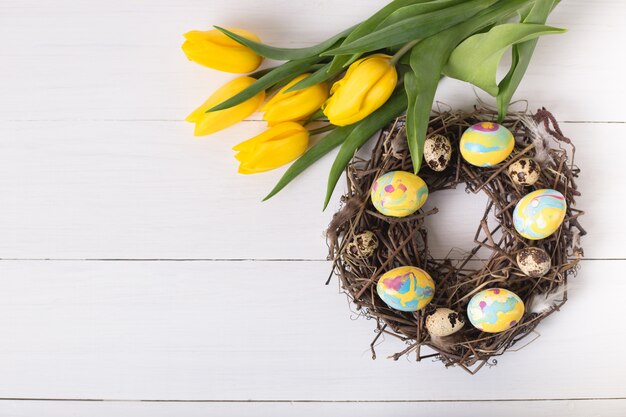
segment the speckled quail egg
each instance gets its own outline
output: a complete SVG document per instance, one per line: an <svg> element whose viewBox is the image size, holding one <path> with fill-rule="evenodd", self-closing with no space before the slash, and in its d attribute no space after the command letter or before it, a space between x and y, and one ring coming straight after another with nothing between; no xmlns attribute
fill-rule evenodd
<svg viewBox="0 0 626 417"><path fill-rule="evenodd" d="M427 165L433 170L439 172L444 171L450 162L452 150L451 144L448 138L442 135L436 134L426 138L424 145L424 159Z"/></svg>
<svg viewBox="0 0 626 417"><path fill-rule="evenodd" d="M551 269L551 259L548 253L544 249L533 247L527 247L519 252L517 255L517 262L520 269L525 275L532 277L540 277L546 274Z"/></svg>
<svg viewBox="0 0 626 417"><path fill-rule="evenodd" d="M465 322L462 316L453 310L446 308L438 308L435 312L426 318L426 328L431 336L440 337L448 336L458 331L464 326Z"/></svg>
<svg viewBox="0 0 626 417"><path fill-rule="evenodd" d="M365 232L355 235L353 239L347 245L346 249L351 255L356 256L362 258L366 258L372 256L378 247L378 239L374 233L370 231L365 231Z"/></svg>
<svg viewBox="0 0 626 417"><path fill-rule="evenodd" d="M540 171L540 167L537 162L530 158L523 158L511 164L508 168L508 173L514 183L520 186L531 186L539 179Z"/></svg>

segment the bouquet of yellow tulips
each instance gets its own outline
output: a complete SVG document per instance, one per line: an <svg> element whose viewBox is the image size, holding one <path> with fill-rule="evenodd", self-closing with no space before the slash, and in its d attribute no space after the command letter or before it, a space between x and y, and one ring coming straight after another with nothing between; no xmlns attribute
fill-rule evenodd
<svg viewBox="0 0 626 417"><path fill-rule="evenodd" d="M495 97L500 119L504 118L510 101L528 66L539 36L561 33L565 30L544 25L559 0L394 0L364 21L317 45L296 49L278 48L263 44L255 34L244 30L216 27L212 30L187 32L182 49L189 59L202 65L222 71L247 75L236 78L219 89L203 104L190 114L186 120L195 123L195 135L207 135L228 127L261 110L268 125L267 131L234 147L240 173L249 174L267 171L295 161L265 199L272 197L304 170L334 148L341 146L329 175L325 208L341 174L356 151L380 129L405 112L407 116L407 139L415 173L420 170L429 117L439 80L446 76L469 82ZM496 74L502 55L512 47L512 63L504 78L497 83ZM264 58L285 62L281 65L257 71ZM311 130L310 123L327 119L327 126ZM310 137L328 133L310 147Z"/></svg>

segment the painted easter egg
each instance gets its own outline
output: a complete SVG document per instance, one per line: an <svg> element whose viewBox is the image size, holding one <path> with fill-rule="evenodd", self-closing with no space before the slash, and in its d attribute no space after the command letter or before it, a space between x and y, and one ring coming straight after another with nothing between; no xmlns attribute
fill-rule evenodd
<svg viewBox="0 0 626 417"><path fill-rule="evenodd" d="M396 217L405 217L415 212L422 207L428 196L428 189L426 183L418 176L408 172L402 171L392 171L380 176L375 180L371 188L371 200L375 208L381 213L387 216Z"/></svg>
<svg viewBox="0 0 626 417"><path fill-rule="evenodd" d="M482 291L473 296L468 305L467 312L469 320L473 326L482 331L489 333L498 333L506 330L516 325L520 320L524 313L524 303L516 294L506 289L495 288Z"/></svg>
<svg viewBox="0 0 626 417"><path fill-rule="evenodd" d="M566 201L564 196L560 192L550 189L541 189L530 193L523 197L517 204L513 213L513 217L514 227L520 235L528 239L535 240L543 239L551 235L559 228L563 221L566 213Z"/></svg>
<svg viewBox="0 0 626 417"><path fill-rule="evenodd" d="M447 308L438 308L435 312L426 318L425 325L430 335L436 337L444 337L455 333L463 327L465 323L464 319L459 313Z"/></svg>
<svg viewBox="0 0 626 417"><path fill-rule="evenodd" d="M419 310L426 306L433 298L435 287L434 281L427 272L419 268L411 266L403 266L391 270L382 275L379 280L377 286L377 292L381 299L390 307L397 310L411 312Z"/></svg>
<svg viewBox="0 0 626 417"><path fill-rule="evenodd" d="M439 134L427 137L424 143L424 159L428 167L437 172L445 171L451 159L452 147L448 138Z"/></svg>
<svg viewBox="0 0 626 417"><path fill-rule="evenodd" d="M464 159L470 164L481 167L490 167L498 164L506 159L511 153L515 144L514 138L511 132L506 128L498 123L490 122L482 122L469 127L463 134L460 140L460 151Z"/></svg>

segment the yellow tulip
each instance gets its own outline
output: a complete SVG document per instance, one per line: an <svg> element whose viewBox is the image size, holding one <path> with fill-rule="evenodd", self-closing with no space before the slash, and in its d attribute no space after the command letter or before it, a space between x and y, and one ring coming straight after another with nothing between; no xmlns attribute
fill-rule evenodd
<svg viewBox="0 0 626 417"><path fill-rule="evenodd" d="M261 134L237 145L232 150L239 152L234 156L240 163L238 172L242 174L249 174L258 173L274 169L290 162L302 155L306 151L309 141L309 132L301 125L294 122L285 122L272 127Z"/></svg>
<svg viewBox="0 0 626 417"><path fill-rule="evenodd" d="M244 102L230 108L213 112L205 113L211 108L232 97L246 88L256 81L254 78L243 76L230 81L212 94L208 100L190 114L185 120L196 124L194 131L195 136L209 135L239 122L245 119L257 110L262 104L265 98L265 93L263 90L253 97Z"/></svg>
<svg viewBox="0 0 626 417"><path fill-rule="evenodd" d="M361 120L382 106L392 94L397 84L397 73L395 67L390 64L390 56L382 54L376 54L360 59L352 64L343 78L331 87L331 96L324 106L324 113L332 124L339 126L346 126Z"/></svg>
<svg viewBox="0 0 626 417"><path fill-rule="evenodd" d="M284 122L291 121L299 121L304 120L309 116L316 112L324 103L328 97L328 86L325 82L303 89L291 92L286 92L289 88L311 75L307 73L299 76L292 80L264 105L262 109L265 113L263 117L271 126Z"/></svg>
<svg viewBox="0 0 626 417"><path fill-rule="evenodd" d="M262 62L262 58L249 48L237 42L216 29L207 31L191 31L183 35L186 40L183 44L182 48L188 59L204 66L226 72L235 73L247 73L256 70ZM245 30L237 29L228 29L233 32L248 39L258 42L261 40L254 34Z"/></svg>

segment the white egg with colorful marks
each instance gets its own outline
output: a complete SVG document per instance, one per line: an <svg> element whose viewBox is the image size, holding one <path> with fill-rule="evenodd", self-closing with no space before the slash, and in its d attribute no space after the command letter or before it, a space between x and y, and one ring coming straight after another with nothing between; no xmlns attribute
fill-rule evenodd
<svg viewBox="0 0 626 417"><path fill-rule="evenodd" d="M558 191L551 189L541 189L530 193L523 197L517 204L513 213L513 220L516 231L522 236L531 240L539 240L548 237L558 230L565 218L567 207L565 197Z"/></svg>
<svg viewBox="0 0 626 417"><path fill-rule="evenodd" d="M510 155L514 148L515 142L513 134L506 128L498 123L490 122L482 122L469 127L462 135L460 141L460 152L464 159L470 164L481 167L491 167L496 165L503 161Z"/></svg>
<svg viewBox="0 0 626 417"><path fill-rule="evenodd" d="M371 200L377 211L387 216L394 217L404 217L412 214L423 206L428 196L428 188L425 182L417 175L403 171L392 171L382 175L373 182L371 189Z"/></svg>
<svg viewBox="0 0 626 417"><path fill-rule="evenodd" d="M500 288L495 288L482 291L473 296L468 305L467 310L468 318L473 326L482 331L489 333L497 333L505 331L518 324L523 316L525 309L523 301L514 293L508 290Z"/></svg>

